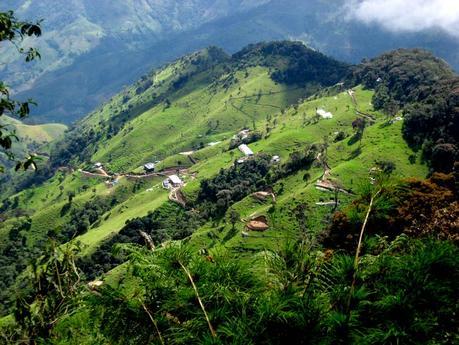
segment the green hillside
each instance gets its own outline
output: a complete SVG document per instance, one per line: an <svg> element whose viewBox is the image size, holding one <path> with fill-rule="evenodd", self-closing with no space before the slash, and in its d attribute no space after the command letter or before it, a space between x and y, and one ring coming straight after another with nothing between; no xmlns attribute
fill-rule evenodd
<svg viewBox="0 0 459 345"><path fill-rule="evenodd" d="M47 144L62 137L68 126L61 124L52 124L30 125L25 124L18 120L7 116L2 116L1 121L0 119L2 125L7 125L12 126L21 142L14 148L16 152L21 152L25 147L25 146L38 148L39 146Z"/></svg>
<svg viewBox="0 0 459 345"><path fill-rule="evenodd" d="M405 219L398 213L410 204L408 183L419 189L419 199L428 188L446 188L439 200L451 206L453 177L443 174L420 188L416 183L428 176L431 162L404 139L406 124L402 107L392 114L373 104L382 90L354 83L360 70L334 60L295 42L277 42L252 45L231 56L213 47L186 56L147 75L76 124L63 138L51 144L51 156L45 171L51 177L6 197L0 210L0 261L5 268L0 279L2 327L7 331L16 291L26 293L22 288L31 272L30 260L47 260L47 247L61 253L48 258L64 271L64 261L71 256L81 271L71 269L61 278L78 280L61 303L73 313L64 312L53 333L55 344L163 343L151 333L151 311L160 319L154 328L174 343L215 343L201 334L206 327L195 300L196 283L203 292L221 343L245 343L236 333L238 321L219 314L218 309L233 304L239 309L238 298L246 298L248 310L261 321L245 321L261 331L258 336L243 327L242 334L251 334L251 343L272 343L265 339L270 324L286 327L293 316L312 311L304 320L294 323L288 339L298 339L308 320L320 319L320 326L309 325L314 336L330 335L330 344L340 337L340 326L332 321L335 316L344 324L354 305L343 302L349 290L347 279L353 276L352 257L369 200L381 193L369 222L371 238L365 244L365 274L353 279L350 297L356 284L362 284L355 297L372 306L367 288L383 289L372 275L385 265L396 271L397 255L405 255L407 263L417 259L414 247L422 251L427 242L404 238ZM43 138L59 133L59 126L16 126L24 137ZM297 250L274 272L272 266L290 244ZM179 175L184 185L167 190L162 183L170 175ZM180 288L187 276L173 278L188 266L199 273L187 275L194 288ZM75 288L93 280L106 281L100 291ZM311 287L309 298L324 315L315 315L304 298ZM363 305L354 315L363 328L366 312ZM255 155L246 157L237 146L245 142ZM156 161L155 172L143 173L143 164ZM455 250L442 244L433 244L442 254ZM354 342L362 338L358 328L349 330ZM136 324L137 333L120 326L124 322ZM157 298L168 306L141 303ZM74 257L68 250L70 244L80 248ZM336 226L343 242L334 243ZM342 288L340 298L330 285ZM250 294L251 289L260 294L260 299ZM274 332L269 339L282 339ZM150 297L148 288L159 294ZM43 264L43 273L51 264Z"/></svg>

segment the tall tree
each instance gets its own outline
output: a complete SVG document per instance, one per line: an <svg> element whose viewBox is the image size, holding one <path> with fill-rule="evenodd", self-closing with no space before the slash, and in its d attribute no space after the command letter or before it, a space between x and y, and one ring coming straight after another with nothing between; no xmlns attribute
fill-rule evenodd
<svg viewBox="0 0 459 345"><path fill-rule="evenodd" d="M359 141L359 147L361 146L361 142L363 137L364 131L366 127L366 122L364 118L360 117L358 117L352 122L352 126L355 132L355 135L356 137Z"/></svg>
<svg viewBox="0 0 459 345"><path fill-rule="evenodd" d="M25 61L28 62L41 57L39 53L35 48L27 48L22 47L23 40L27 37L37 37L41 36L40 22L34 23L21 21L15 16L12 10L7 12L0 12L0 45L3 43L9 43L21 54L25 55ZM15 100L10 97L10 88L2 81L0 81L0 118L4 115L17 118L25 118L29 113L30 105L35 103L31 100L24 102ZM19 140L14 131L9 125L0 123L0 152L4 153L9 159L13 160L14 156L11 150L13 142ZM26 169L31 166L36 168L35 157L31 156L24 162L18 162L16 166L16 170L22 168ZM5 168L0 165L0 173Z"/></svg>

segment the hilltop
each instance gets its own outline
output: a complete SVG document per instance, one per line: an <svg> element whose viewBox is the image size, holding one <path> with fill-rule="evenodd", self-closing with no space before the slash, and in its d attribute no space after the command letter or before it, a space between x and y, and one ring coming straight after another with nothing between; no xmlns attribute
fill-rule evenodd
<svg viewBox="0 0 459 345"><path fill-rule="evenodd" d="M43 19L43 38L36 41L43 58L27 67L18 62L16 55L2 51L5 61L14 62L0 67L0 77L13 87L20 99L34 98L38 104L29 120L39 123L60 121L69 124L79 119L149 71L188 53L213 45L219 46L233 54L251 42L292 39L302 41L315 49L340 60L355 63L401 46L425 48L444 58L457 69L459 65L457 52L458 42L456 38L444 35L433 38L434 33L428 30L416 33L396 33L350 19L345 9L347 0L322 1L318 0L219 0L156 1L150 0L116 2L112 1L96 2L89 0L19 0L0 4L1 10L14 9L22 19Z"/></svg>
<svg viewBox="0 0 459 345"><path fill-rule="evenodd" d="M397 307L389 295L401 294L413 304L419 301L401 290L384 291L386 285L398 290L407 275L414 271L421 279L430 265L451 269L457 248L452 244L455 234L441 215L457 213L452 168L423 181L436 167L436 155L428 156L407 138L420 135L413 123L421 119L411 108L449 99L447 116L454 120L445 122L434 110L430 115L442 125L441 133L451 133L457 109L455 74L445 63L422 50L398 50L356 66L332 59L297 42L269 42L250 45L231 56L215 46L192 53L149 73L78 122L62 138L50 144L50 160L39 167L38 178L5 199L1 208L0 240L1 284L2 314L29 310L26 304L14 306L13 290L24 299L43 298L22 288L29 278L29 260L58 260L59 269L65 270L64 258L70 258L81 271L65 274L70 286L69 295L44 305L43 311L64 313L53 329L35 325L45 339L51 332L57 343L146 343L161 340L151 332L151 320L159 319L156 330L169 340L179 343L202 343L207 336L207 324L188 281L196 284L222 343L242 342L242 333L256 343L281 343L283 339L298 340L305 329L310 329L312 336L332 342L340 337L340 326L333 322L335 315L344 325L347 313L353 312L361 328L349 329L346 336L362 340L362 335L380 329L393 310L380 311L382 316L369 320L366 315L382 304ZM365 273L358 277L353 304L346 307L353 257L368 204L380 193L368 223L368 239L363 250ZM425 196L430 219L427 232L444 242L423 242L415 216ZM451 310L437 312L428 308L418 313L417 307L405 311L408 318L427 320L430 312L443 319ZM444 286L445 300L451 301L451 278L438 274L434 284ZM246 309L256 317L243 321L260 331L253 333L248 329L235 333ZM416 336L416 329L395 319L393 327L402 327L407 338ZM457 145L457 134L445 135L440 145ZM443 91L428 97L421 96L426 85ZM60 254L48 257L47 246L51 238ZM75 292L84 280L93 292ZM419 296L429 296L434 287L427 285ZM376 273L387 271L396 273L378 280ZM450 320L442 326L454 337ZM415 77L406 85L399 87L412 72ZM381 301L364 292L371 288ZM11 323L7 316L2 321L5 330ZM437 138L437 131L429 130L429 138ZM431 247L434 254L423 261ZM440 337L439 332L431 332L431 337ZM275 332L286 329L284 337ZM49 285L49 292L60 289ZM218 312L225 307L225 318ZM396 265L406 261L410 267ZM81 297L86 303L74 303Z"/></svg>

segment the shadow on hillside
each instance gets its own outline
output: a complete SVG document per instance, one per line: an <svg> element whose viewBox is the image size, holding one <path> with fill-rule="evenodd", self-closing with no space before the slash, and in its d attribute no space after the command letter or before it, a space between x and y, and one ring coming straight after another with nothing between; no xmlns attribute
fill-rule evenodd
<svg viewBox="0 0 459 345"><path fill-rule="evenodd" d="M60 212L60 215L61 217L67 214L69 211L71 207L71 204L70 203L66 203L62 208Z"/></svg>
<svg viewBox="0 0 459 345"><path fill-rule="evenodd" d="M347 159L348 161L351 160L352 160L359 156L362 152L361 147L358 147L358 148L351 152L351 153Z"/></svg>
<svg viewBox="0 0 459 345"><path fill-rule="evenodd" d="M361 134L357 133L355 133L348 141L348 143L347 141L348 146L352 146L353 145L359 141L361 137Z"/></svg>

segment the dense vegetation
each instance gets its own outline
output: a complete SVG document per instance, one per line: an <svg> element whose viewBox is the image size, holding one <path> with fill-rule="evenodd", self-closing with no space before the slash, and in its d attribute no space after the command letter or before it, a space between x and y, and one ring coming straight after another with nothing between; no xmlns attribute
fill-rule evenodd
<svg viewBox="0 0 459 345"><path fill-rule="evenodd" d="M222 170L213 178L209 180L202 180L197 201L201 212L205 218L216 217L221 217L233 203L241 200L251 193L264 188L268 185L265 178L269 172L270 164L270 158L265 155L260 155L253 159L249 159L242 164L235 164L230 169Z"/></svg>
<svg viewBox="0 0 459 345"><path fill-rule="evenodd" d="M75 193L69 193L67 196L67 201L60 210L59 217L66 220L63 226L55 229L47 229L47 233L36 234L32 246L28 241L28 232L30 232L33 222L26 212L20 210L17 204L17 200L7 207L8 212L17 212L22 217L24 212L27 216L20 218L9 233L6 241L0 247L0 262L3 268L0 272L0 297L1 307L0 312L4 313L10 310L16 294L15 294L17 279L20 275L31 262L47 252L47 248L50 238L58 244L66 243L77 236L85 233L99 221L101 216L107 211L127 198L128 194L125 188L120 188L115 194L108 197L103 198L95 196L89 201L81 205L76 204L73 200ZM90 187L86 186L82 189L87 189Z"/></svg>
<svg viewBox="0 0 459 345"><path fill-rule="evenodd" d="M312 83L321 86L331 86L341 81L347 74L349 69L349 65L335 60L308 48L304 45L296 42L270 42L250 45L234 55L234 58L243 61L251 61L254 56L261 58L267 66L277 67L271 75L274 81L281 83L297 85L304 85L308 83Z"/></svg>
<svg viewBox="0 0 459 345"><path fill-rule="evenodd" d="M458 107L459 103L459 81L449 66L442 60L435 57L430 53L422 50L410 50L400 49L364 63L358 67L355 72L356 82L363 83L366 87L375 89L373 100L374 108L382 110L390 117L394 117L401 108L405 117L403 132L406 140L416 148L421 149L426 160L431 161L432 169L436 171L447 172L452 171L453 164L458 159L459 125Z"/></svg>
<svg viewBox="0 0 459 345"><path fill-rule="evenodd" d="M94 279L111 270L128 259L126 255L118 254L115 255L115 245L122 243L127 243L150 246L151 244L158 245L166 241L181 240L191 235L198 227L202 222L202 218L197 213L190 211L186 211L182 208L174 204L166 204L142 218L135 218L128 221L118 234L113 236L102 244L94 253L87 257L79 259L78 264L89 279Z"/></svg>
<svg viewBox="0 0 459 345"><path fill-rule="evenodd" d="M169 245L152 253L137 247L124 248L131 258L127 275L136 282L134 286L123 285L95 287L93 291L86 291L77 298L85 302L79 307L70 301L75 298L75 279L71 275L70 256L59 257L59 271L70 281L49 288L40 298L46 307L43 312L35 310L20 322L20 328L10 330L9 337L14 338L20 335L38 341L39 337L51 335L52 343L88 344L96 341L101 344L283 344L287 341L293 344L349 344L425 343L448 344L457 341L455 308L456 296L456 282L459 277L457 247L451 243L427 239L422 241L400 236L391 241L381 237L369 238L357 266L352 256L344 253L319 250L307 242L288 245L282 250L255 257L250 265L226 255L204 256L196 254L185 245ZM66 312L72 311L77 317L65 318L50 332L40 320L48 315L58 316L62 309L60 305L66 305ZM55 277L54 270L43 271L43 279ZM29 298L38 295L32 288ZM256 267L263 268L263 274L257 273ZM26 308L18 317L31 310Z"/></svg>

